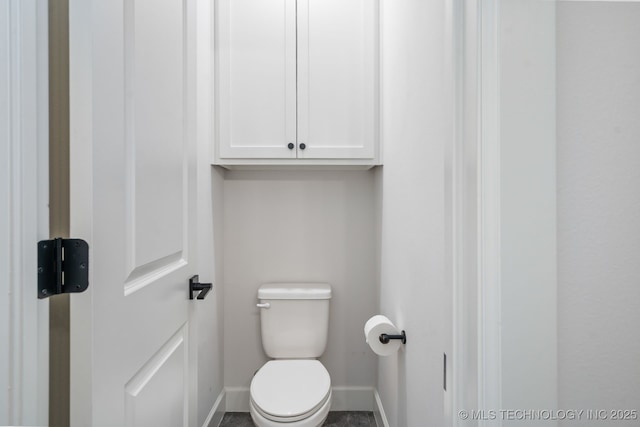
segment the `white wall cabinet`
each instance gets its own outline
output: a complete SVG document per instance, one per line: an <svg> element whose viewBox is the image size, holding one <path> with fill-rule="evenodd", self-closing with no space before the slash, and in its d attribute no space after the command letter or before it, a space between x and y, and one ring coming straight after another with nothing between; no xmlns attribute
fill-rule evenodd
<svg viewBox="0 0 640 427"><path fill-rule="evenodd" d="M288 164L345 165L374 165L379 163L378 76L378 59L379 7L378 0L216 0L216 82L217 146L215 163L228 166L239 165L284 165Z"/></svg>

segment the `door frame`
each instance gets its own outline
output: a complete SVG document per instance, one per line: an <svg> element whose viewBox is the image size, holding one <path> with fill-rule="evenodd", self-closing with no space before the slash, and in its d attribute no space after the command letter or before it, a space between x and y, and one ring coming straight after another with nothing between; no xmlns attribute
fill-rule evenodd
<svg viewBox="0 0 640 427"><path fill-rule="evenodd" d="M0 410L0 416L6 409L7 423L17 425L48 425L49 323L49 300L37 300L37 241L49 238L48 120L48 10L46 2L35 0L10 0L3 3L1 14L8 22L5 35L8 62L3 64L0 74L7 85L6 103L0 122L2 133L8 137L4 150L8 153L5 177L8 181L6 198L7 206L5 223L8 227L7 245L0 251L9 269L3 276L1 285L3 294L8 295L8 334L2 336L0 346L8 351L1 356L9 358L0 375L1 383L10 387L7 393L7 405Z"/></svg>
<svg viewBox="0 0 640 427"><path fill-rule="evenodd" d="M452 101L451 143L446 152L447 171L447 219L448 281L451 287L451 340L446 349L451 355L445 374L451 384L445 392L445 423L452 426L473 425L487 425L485 420L465 419L463 415L482 409L500 408L502 391L500 311L501 280L500 273L500 183L499 80L498 0L480 0L476 2L449 0L447 7L449 33L448 48L451 53L448 59Z"/></svg>
<svg viewBox="0 0 640 427"><path fill-rule="evenodd" d="M500 111L500 52L499 27L500 19L499 0L484 0L479 3L477 39L479 48L477 69L478 99L478 112L477 191L478 208L477 265L478 331L478 384L478 409L488 411L502 408L502 335L501 324L502 320L501 233L501 215L502 193ZM501 420L497 419L494 423L481 421L480 425L501 425Z"/></svg>
<svg viewBox="0 0 640 427"><path fill-rule="evenodd" d="M447 206L450 222L447 233L452 315L451 363L452 391L445 399L447 425L502 426L500 408L553 409L557 408L556 321L555 232L555 50L549 48L551 39L532 37L522 29L514 41L500 38L506 24L522 19L517 6L504 7L499 0L480 0L473 2L450 0L448 6L450 18L452 56L450 62L454 98L451 148L447 158L449 202ZM541 349L541 362L522 359L521 363L530 364L537 379L535 385L522 383L513 374L517 367L513 362L524 354L514 342L514 331L521 333L527 343ZM543 20L538 24L555 26L555 2L541 2L530 11ZM529 299L536 309L545 311L544 322L531 318L531 312L517 312L516 298ZM515 101L527 101L519 116L506 115L505 102L513 109ZM531 83L521 94L512 95L514 81L521 78ZM530 43L524 50L529 53L513 58L514 43ZM550 72L539 78L531 73L537 65ZM538 134L530 116L539 111L535 125L546 130ZM533 57L533 68L522 67L529 54ZM514 242L519 242L523 250L514 254ZM523 124L521 134L514 136L514 129ZM531 139L541 136L537 145L532 148ZM516 153L518 148L526 148L523 153Z"/></svg>

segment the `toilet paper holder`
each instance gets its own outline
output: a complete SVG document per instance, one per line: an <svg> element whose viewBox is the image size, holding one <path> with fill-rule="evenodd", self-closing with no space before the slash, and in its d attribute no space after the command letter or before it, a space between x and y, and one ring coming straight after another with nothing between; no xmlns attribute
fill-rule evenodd
<svg viewBox="0 0 640 427"><path fill-rule="evenodd" d="M398 339L401 340L402 344L406 344L406 334L404 330L402 330L400 335L385 334L385 333L380 334L379 338L380 342L384 344L388 344L390 340L394 339Z"/></svg>

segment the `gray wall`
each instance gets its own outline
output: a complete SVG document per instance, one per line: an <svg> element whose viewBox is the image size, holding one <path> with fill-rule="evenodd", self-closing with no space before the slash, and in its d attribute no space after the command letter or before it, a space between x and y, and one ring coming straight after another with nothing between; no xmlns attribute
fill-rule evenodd
<svg viewBox="0 0 640 427"><path fill-rule="evenodd" d="M640 324L640 181L640 24L640 4L631 2L559 2L557 15L558 143L558 244L559 253L558 326L559 407L593 409L640 409L640 340L637 335ZM612 421L579 423L584 426L611 425Z"/></svg>
<svg viewBox="0 0 640 427"><path fill-rule="evenodd" d="M376 379L375 357L364 342L363 327L367 319L378 311L375 253L374 175L372 171L306 171L231 171L226 173L224 184L224 321L225 387L248 389L252 376L267 360L262 348L259 327L259 310L256 306L258 288L262 283L302 281L329 282L333 289L328 347L321 360L328 370L334 387L374 387ZM227 408L248 405L246 392L240 406L227 400Z"/></svg>
<svg viewBox="0 0 640 427"><path fill-rule="evenodd" d="M445 3L419 0L383 2L382 58L382 115L384 163L377 180L380 238L380 311L407 333L408 344L395 355L378 358L378 392L389 423L392 427L443 426L443 401L444 299L444 146L447 136L446 114L449 103L444 94L445 77L444 73Z"/></svg>
<svg viewBox="0 0 640 427"><path fill-rule="evenodd" d="M501 0L499 8L499 101L498 130L500 191L499 198L499 259L500 281L499 318L500 326L500 351L498 360L501 368L501 409L535 408L554 409L557 402L557 331L556 180L555 37L556 3L547 1L527 0ZM518 426L523 421L503 419L504 426ZM487 259L494 255L484 247L480 257ZM486 296L493 283L481 283ZM486 355L497 356L493 349L483 349ZM545 421L544 426L551 427L555 423Z"/></svg>

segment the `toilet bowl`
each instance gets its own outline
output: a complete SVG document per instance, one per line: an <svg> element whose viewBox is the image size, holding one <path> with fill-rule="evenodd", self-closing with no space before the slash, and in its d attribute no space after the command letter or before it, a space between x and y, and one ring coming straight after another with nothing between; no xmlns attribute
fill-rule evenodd
<svg viewBox="0 0 640 427"><path fill-rule="evenodd" d="M322 364L316 360L276 360L267 362L256 374L251 382L250 393L250 413L255 423L260 427L276 427L285 424L289 427L320 427L327 417L331 403L331 391L329 374Z"/></svg>
<svg viewBox="0 0 640 427"><path fill-rule="evenodd" d="M329 304L331 289L328 284L295 283L297 284L269 284L261 286L258 293L261 323L261 331L263 347L267 356L275 359L267 362L258 370L251 381L250 392L250 414L257 427L320 427L327 417L331 406L331 380L328 371L317 358L324 352L327 343Z"/></svg>

